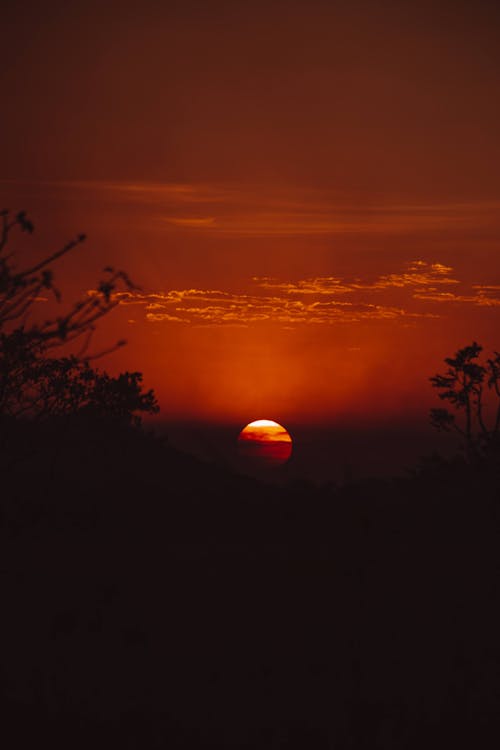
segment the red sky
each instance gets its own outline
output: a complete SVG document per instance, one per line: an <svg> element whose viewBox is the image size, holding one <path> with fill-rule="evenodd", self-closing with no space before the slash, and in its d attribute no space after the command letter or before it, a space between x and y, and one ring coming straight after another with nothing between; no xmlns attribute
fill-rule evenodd
<svg viewBox="0 0 500 750"><path fill-rule="evenodd" d="M329 423L397 418L410 420L424 413L435 399L427 381L447 355L474 339L497 349L500 306L500 97L500 18L494 3L358 2L151 2L138 4L66 3L28 4L3 10L0 79L3 100L0 203L12 209L27 208L38 229L33 241L18 243L18 251L30 255L51 249L83 230L90 240L59 265L57 278L68 302L94 285L104 264L125 268L142 291L122 298L123 303L101 327L100 339L128 338L129 345L101 363L109 369L139 369L158 394L164 417L246 422L258 418Z"/></svg>

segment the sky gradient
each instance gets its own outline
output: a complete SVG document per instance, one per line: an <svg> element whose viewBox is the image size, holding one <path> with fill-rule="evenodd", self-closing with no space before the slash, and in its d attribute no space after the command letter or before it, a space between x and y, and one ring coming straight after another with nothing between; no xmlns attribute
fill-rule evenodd
<svg viewBox="0 0 500 750"><path fill-rule="evenodd" d="M257 417L316 424L422 420L435 399L428 382L445 356L475 339L489 348L496 347L500 308L500 144L498 140L500 67L499 12L493 3L333 2L156 2L140 4L52 3L3 10L4 39L0 53L0 80L3 96L0 202L11 209L27 208L38 230L32 241L17 244L27 258L59 246L82 230L89 241L59 265L57 279L67 301L92 290L105 264L125 269L141 289L121 296L119 308L100 326L96 344L126 337L130 344L102 363L110 370L141 370L158 395L164 418L246 423Z"/></svg>

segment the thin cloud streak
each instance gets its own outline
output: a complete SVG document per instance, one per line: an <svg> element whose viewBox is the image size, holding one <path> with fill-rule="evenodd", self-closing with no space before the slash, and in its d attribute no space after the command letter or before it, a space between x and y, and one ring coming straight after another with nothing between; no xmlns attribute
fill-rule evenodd
<svg viewBox="0 0 500 750"><path fill-rule="evenodd" d="M349 219L352 209L348 207L336 207L333 202L328 208L307 212L303 210L308 206L302 206L302 212L295 211L291 213L284 210L264 213L257 210L251 213L220 213L212 217L210 222L201 222L184 220L183 228L237 237L251 237L302 236L347 234L372 234L393 235L470 227L476 226L475 217L454 212L448 213L446 206L439 213L418 211L405 213L398 207L389 210L385 207L372 208L366 213L359 212ZM157 215L156 220L167 226L176 222L169 215ZM240 207L235 205L236 211Z"/></svg>
<svg viewBox="0 0 500 750"><path fill-rule="evenodd" d="M413 295L414 299L422 300L428 302L466 304L470 304L482 307L495 307L500 306L500 298L493 298L483 294L471 295L456 295L452 293L431 291L423 292Z"/></svg>
<svg viewBox="0 0 500 750"><path fill-rule="evenodd" d="M246 237L261 237L354 234L394 235L423 232L450 231L500 225L500 201L413 203L374 202L369 196L342 194L338 191L316 190L293 186L269 188L265 186L207 183L88 181L87 180L34 182L0 181L4 185L37 188L42 192L52 191L55 197L65 198L71 192L101 203L142 207L144 214L144 221L166 231L206 233L223 236Z"/></svg>

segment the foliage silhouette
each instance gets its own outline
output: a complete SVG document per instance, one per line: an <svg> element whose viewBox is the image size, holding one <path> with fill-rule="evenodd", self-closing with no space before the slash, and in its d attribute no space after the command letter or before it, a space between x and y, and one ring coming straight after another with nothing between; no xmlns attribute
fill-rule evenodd
<svg viewBox="0 0 500 750"><path fill-rule="evenodd" d="M483 349L475 340L471 345L459 349L454 356L445 359L448 368L444 374L437 374L429 379L434 387L439 390L439 398L449 403L453 408L455 413L445 408L432 408L430 414L431 424L438 430L447 432L454 431L465 440L464 449L466 456L470 458L488 453L498 446L500 431L500 353L495 351L491 358L481 361L480 356ZM493 416L486 414L488 409L494 411Z"/></svg>
<svg viewBox="0 0 500 750"><path fill-rule="evenodd" d="M142 392L142 374L125 372L114 378L89 366L89 360L94 358L87 351L97 323L118 304L114 292L121 286L135 288L126 272L109 267L104 268L104 276L93 291L77 301L63 314L40 323L33 319L34 307L41 294L51 292L57 301L61 302L61 294L55 283L52 264L84 242L86 235L80 235L40 261L19 270L16 265L14 253L6 253L7 244L15 229L32 235L35 228L23 210L14 216L5 210L0 213L2 224L0 231L0 417L17 418L43 418L80 413L101 417L106 416L130 425L139 425L140 419L136 412L157 413L158 407L153 391ZM49 355L55 347L71 343L82 336L84 341L79 354L58 358ZM108 352L126 343L121 339Z"/></svg>
<svg viewBox="0 0 500 750"><path fill-rule="evenodd" d="M142 392L142 374L138 372L125 372L115 377L92 367L87 361L83 361L74 356L58 358L39 358L33 357L29 363L11 372L10 388L4 391L0 407L1 413L10 417L25 417L37 419L66 416L85 415L90 417L109 418L124 424L140 425L140 418L135 412L155 414L159 409L153 390Z"/></svg>
<svg viewBox="0 0 500 750"><path fill-rule="evenodd" d="M14 253L6 254L5 249L12 233L17 227L22 232L33 233L34 226L23 210L12 217L6 209L0 212L2 223L0 233L0 332L3 338L12 337L12 349L16 344L26 350L38 352L62 343L68 343L81 336L93 332L96 322L118 304L112 294L121 282L129 289L135 287L125 272L111 267L104 268L105 277L98 283L95 292L74 303L63 315L40 323L29 322L29 317L40 294L44 292L51 292L57 301L61 301L61 293L55 284L54 275L51 265L85 241L85 235L81 234L61 248L40 261L19 271L13 262ZM2 349L9 349L8 341L2 341Z"/></svg>

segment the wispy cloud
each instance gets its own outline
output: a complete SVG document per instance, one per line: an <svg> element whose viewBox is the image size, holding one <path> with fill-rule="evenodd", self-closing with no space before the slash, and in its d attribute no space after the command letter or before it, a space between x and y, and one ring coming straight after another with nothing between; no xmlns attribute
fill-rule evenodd
<svg viewBox="0 0 500 750"><path fill-rule="evenodd" d="M349 281L339 277L320 277L292 282L282 282L266 277L254 277L253 279L260 287L276 290L288 294L313 295L332 295L345 294L360 291L370 291L394 288L417 287L423 287L441 285L459 284L459 281L451 276L453 269L440 263L429 264L423 261L415 261L408 266L407 270L402 273L395 273L383 275L372 281L357 279Z"/></svg>
<svg viewBox="0 0 500 750"><path fill-rule="evenodd" d="M429 304L450 302L489 307L500 307L500 286L475 284L469 291L463 291L461 281L455 277L453 269L440 263L429 263L417 259L400 272L382 275L373 279L346 279L334 276L288 281L257 277L253 279L253 291L248 293L217 289L213 290L192 288L148 293L133 291L120 292L115 296L122 305L142 306L147 321L205 326L246 326L271 323L287 328L358 323L373 321L399 321L405 324L414 319L441 317L436 308L429 308Z"/></svg>
<svg viewBox="0 0 500 750"><path fill-rule="evenodd" d="M484 222L484 214L475 212L472 208L459 210L454 206L444 204L439 207L408 207L379 205L363 210L333 199L325 203L323 198L316 201L313 196L304 197L303 203L291 209L282 201L275 202L274 196L262 197L262 204L256 202L254 197L245 203L245 196L236 193L223 200L210 223L184 223L184 228L209 231L216 234L240 237L310 236L351 234L392 235L473 227ZM154 219L166 226L173 224L169 212L157 213ZM213 209L213 205L209 203L206 208ZM495 211L500 211L500 205Z"/></svg>
<svg viewBox="0 0 500 750"><path fill-rule="evenodd" d="M198 228L204 228L211 227L215 225L216 221L215 217L168 217L167 221L171 224L175 226L181 227Z"/></svg>
<svg viewBox="0 0 500 750"><path fill-rule="evenodd" d="M291 186L281 187L273 186L199 183L120 181L95 181L50 181L42 183L9 183L10 187L31 188L52 192L62 198L78 193L85 201L95 199L99 204L136 206L141 209L144 221L166 231L208 233L224 236L245 237L305 236L351 234L397 235L411 233L460 230L500 224L500 201L414 203L402 202L374 201L372 196L354 195L348 196L337 191L317 190Z"/></svg>
<svg viewBox="0 0 500 750"><path fill-rule="evenodd" d="M440 292L432 290L421 292L413 295L415 299L430 302L444 303L467 304L484 307L496 307L500 306L500 297L493 297L486 294L478 294L466 295L454 294L450 292Z"/></svg>
<svg viewBox="0 0 500 750"><path fill-rule="evenodd" d="M435 263L431 264L420 260L409 264L408 270L400 274L394 273L380 277L371 288L378 289L386 289L392 287L404 288L405 287L425 287L431 285L441 285L460 284L459 280L451 276L453 269L440 263Z"/></svg>
<svg viewBox="0 0 500 750"><path fill-rule="evenodd" d="M192 289L148 295L131 292L124 292L116 295L122 305L143 305L146 319L151 322L172 322L203 325L220 325L235 324L248 326L254 324L270 322L284 326L337 324L354 323L369 320L391 320L403 318L436 317L435 314L410 312L400 307L380 304L331 301L307 301L293 300L283 296L256 296L233 293L221 293Z"/></svg>

